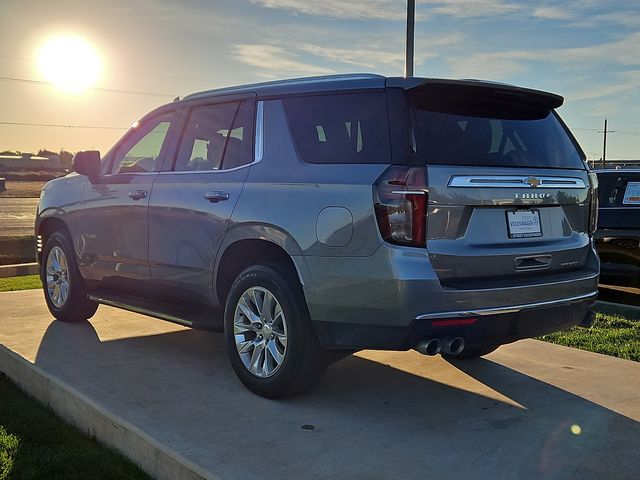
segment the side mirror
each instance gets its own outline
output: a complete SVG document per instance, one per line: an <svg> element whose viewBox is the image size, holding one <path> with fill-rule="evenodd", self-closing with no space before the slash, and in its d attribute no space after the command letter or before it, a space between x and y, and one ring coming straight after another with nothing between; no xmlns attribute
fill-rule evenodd
<svg viewBox="0 0 640 480"><path fill-rule="evenodd" d="M92 183L96 183L100 175L100 152L95 150L87 150L85 151L80 151L75 154L72 162L73 170L78 173L87 176Z"/></svg>

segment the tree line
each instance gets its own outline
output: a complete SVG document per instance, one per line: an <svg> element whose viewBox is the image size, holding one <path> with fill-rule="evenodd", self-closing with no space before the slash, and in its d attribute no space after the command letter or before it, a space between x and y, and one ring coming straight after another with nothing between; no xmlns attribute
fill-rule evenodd
<svg viewBox="0 0 640 480"><path fill-rule="evenodd" d="M35 155L41 157L59 156L62 167L70 170L71 166L73 157L73 153L62 149L58 152L51 151L47 149L40 149ZM5 155L20 156L24 154L29 155L33 155L31 152L22 152L17 150L13 151L5 150L0 152L0 156Z"/></svg>

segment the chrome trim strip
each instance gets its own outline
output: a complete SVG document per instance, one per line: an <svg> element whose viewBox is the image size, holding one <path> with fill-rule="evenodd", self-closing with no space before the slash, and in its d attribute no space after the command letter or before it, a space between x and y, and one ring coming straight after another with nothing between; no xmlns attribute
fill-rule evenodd
<svg viewBox="0 0 640 480"><path fill-rule="evenodd" d="M99 177L102 178L106 178L106 179L123 176L147 176L156 175L163 172L155 171L151 171L149 172L130 172L114 173L104 174Z"/></svg>
<svg viewBox="0 0 640 480"><path fill-rule="evenodd" d="M263 156L264 150L264 101L258 101L256 107L255 141L254 163L261 161Z"/></svg>
<svg viewBox="0 0 640 480"><path fill-rule="evenodd" d="M392 191L391 194L412 195L426 195L427 192L423 191L411 190L399 190L395 191Z"/></svg>
<svg viewBox="0 0 640 480"><path fill-rule="evenodd" d="M472 176L452 176L448 183L448 187L465 188L552 188L575 189L587 187L583 179L575 177L555 177L528 175L524 176L492 175L484 176L480 175ZM533 187L526 181L531 178L535 178L540 182L537 187Z"/></svg>
<svg viewBox="0 0 640 480"><path fill-rule="evenodd" d="M597 297L599 292L595 291L587 294L556 300L546 301L519 305L489 308L465 311L457 311L441 312L417 315L414 319L419 320L458 318L480 316L485 316L512 313L516 313L525 310L573 303L586 300Z"/></svg>

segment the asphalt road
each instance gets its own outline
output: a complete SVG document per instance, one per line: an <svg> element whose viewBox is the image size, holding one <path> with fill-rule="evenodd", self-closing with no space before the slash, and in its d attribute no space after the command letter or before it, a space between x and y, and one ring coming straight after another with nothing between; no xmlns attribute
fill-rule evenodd
<svg viewBox="0 0 640 480"><path fill-rule="evenodd" d="M39 200L38 198L20 198L0 197L0 237L11 236L33 235L33 233L36 210Z"/></svg>
<svg viewBox="0 0 640 480"><path fill-rule="evenodd" d="M3 316L0 325L0 354L0 369L17 355L31 366L18 383L29 386L41 371L69 387L79 404L66 399L58 404L65 417L76 418L93 436L108 443L118 434L115 446L153 470L156 478L190 478L157 470L157 458L142 447L153 444L164 452L173 452L208 479L420 479L424 478L494 480L637 479L640 468L640 364L529 339L506 346L480 360L451 362L410 352L362 351L332 365L323 379L309 394L284 401L270 401L251 394L237 380L228 362L222 334L197 331L102 305L89 323L69 324L53 321L44 304L41 291L0 293ZM50 404L55 403L52 381L32 390ZM101 424L94 417L96 408L113 416ZM137 437L125 446L128 437Z"/></svg>

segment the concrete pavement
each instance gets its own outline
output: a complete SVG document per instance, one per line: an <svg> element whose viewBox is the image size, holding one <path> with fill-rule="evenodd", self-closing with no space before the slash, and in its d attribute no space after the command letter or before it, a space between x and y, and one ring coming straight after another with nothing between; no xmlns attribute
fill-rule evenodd
<svg viewBox="0 0 640 480"><path fill-rule="evenodd" d="M47 311L40 291L0 293L0 346L0 368L29 391L100 440L118 447L158 478L189 478L322 479L466 478L483 479L637 479L640 467L640 364L531 340L518 342L477 361L450 363L439 357L424 357L414 352L361 352L333 365L319 385L306 396L278 402L255 397L241 386L228 363L221 334L191 330L162 321L102 306L90 323L71 325L53 321Z"/></svg>

